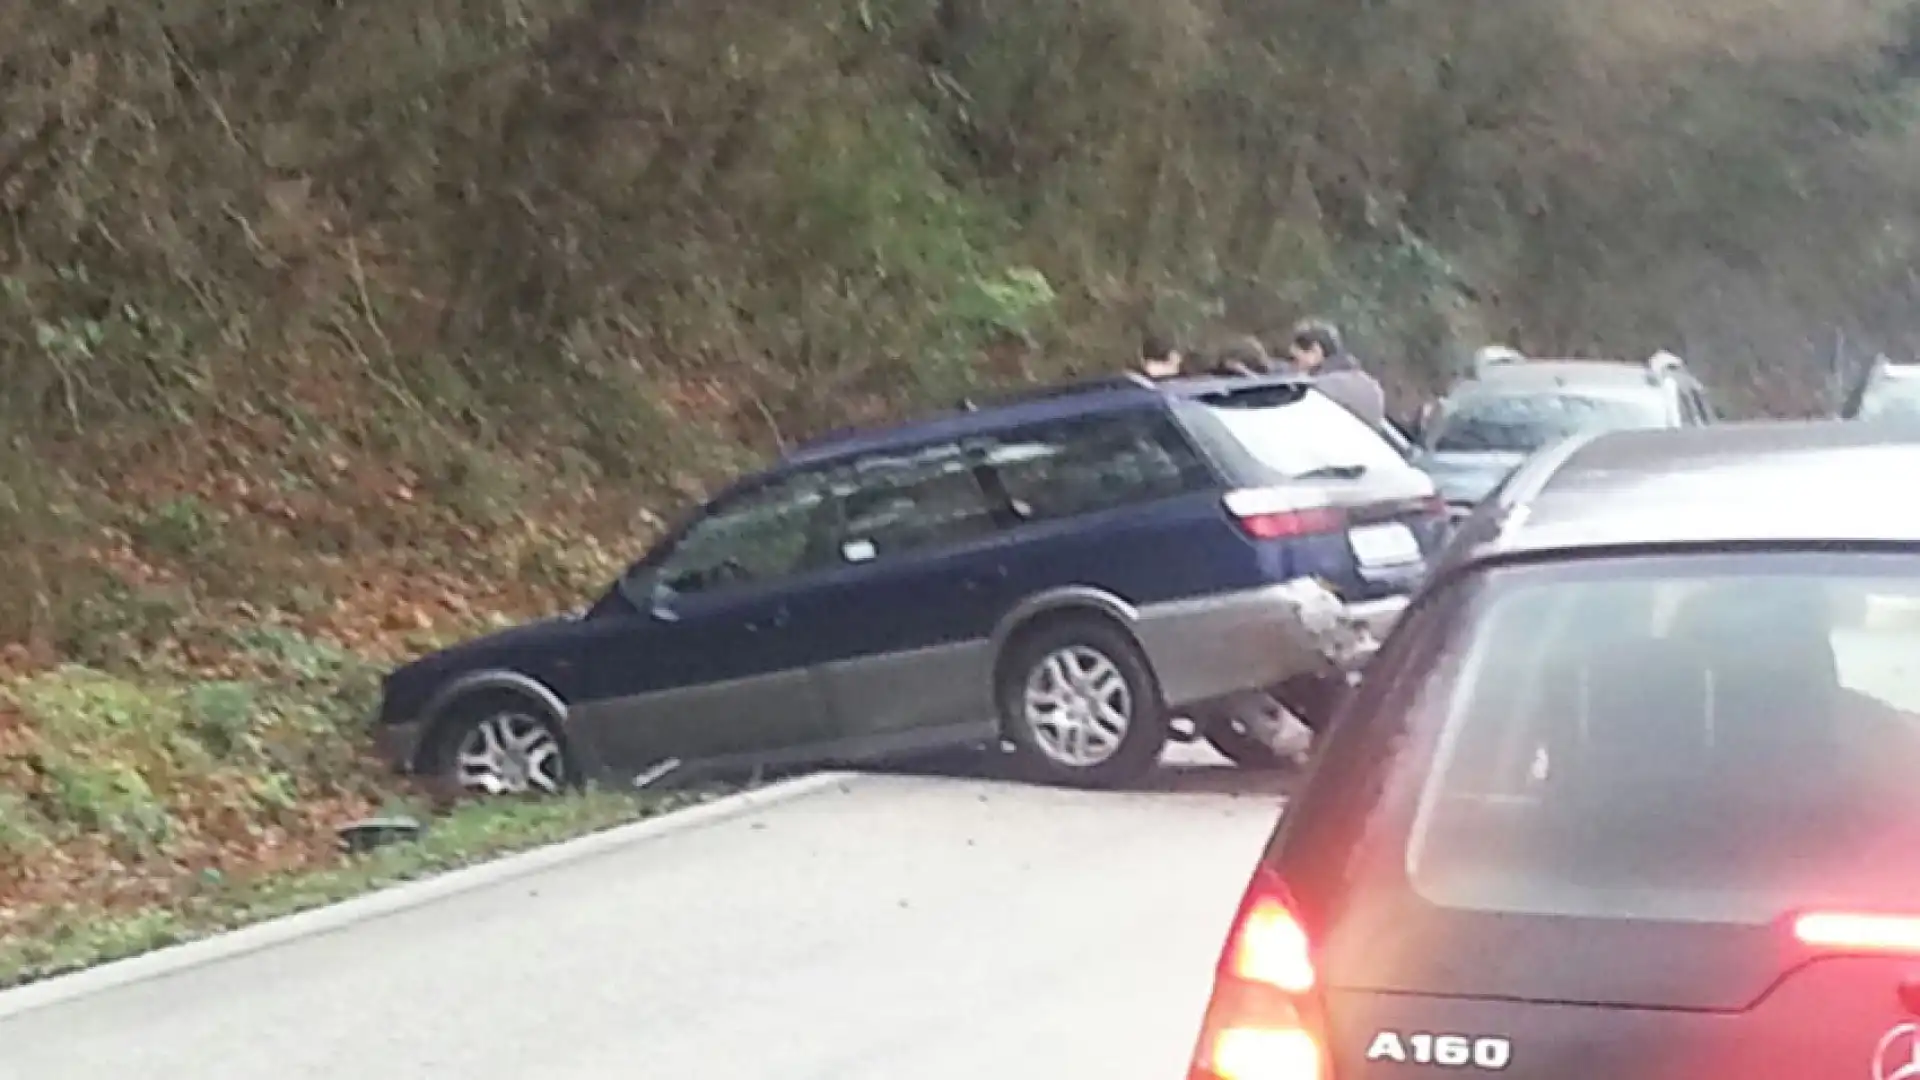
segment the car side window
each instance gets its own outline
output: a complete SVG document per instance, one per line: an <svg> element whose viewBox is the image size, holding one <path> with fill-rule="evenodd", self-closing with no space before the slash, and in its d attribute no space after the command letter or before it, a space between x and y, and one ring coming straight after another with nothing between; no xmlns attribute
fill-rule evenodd
<svg viewBox="0 0 1920 1080"><path fill-rule="evenodd" d="M845 561L864 562L965 542L992 534L1000 527L994 506L977 475L977 462L956 443L946 443L899 454L875 455L856 461L847 472L841 502L840 555Z"/></svg>
<svg viewBox="0 0 1920 1080"><path fill-rule="evenodd" d="M682 535L658 566L657 581L678 594L705 594L745 585L769 582L807 570L818 545L813 539L822 526L827 494L825 479L817 474L805 472L750 490L713 507Z"/></svg>
<svg viewBox="0 0 1920 1080"><path fill-rule="evenodd" d="M993 441L986 458L1010 500L1015 514L1026 520L1052 520L1159 500L1208 487L1214 482L1206 462L1166 413L1156 409L1062 421L1000 435Z"/></svg>

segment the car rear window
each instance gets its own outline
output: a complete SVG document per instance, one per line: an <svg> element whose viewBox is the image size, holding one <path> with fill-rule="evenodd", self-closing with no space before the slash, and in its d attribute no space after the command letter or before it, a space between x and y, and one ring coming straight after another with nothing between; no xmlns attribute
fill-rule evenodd
<svg viewBox="0 0 1920 1080"><path fill-rule="evenodd" d="M1210 452L1258 475L1241 478L1250 483L1275 483L1336 471L1406 468L1405 460L1385 438L1333 400L1295 383L1204 395L1180 403L1176 411L1182 422Z"/></svg>
<svg viewBox="0 0 1920 1080"><path fill-rule="evenodd" d="M1445 716L1407 845L1407 877L1423 900L1443 908L1511 914L1758 924L1807 907L1910 908L1920 893L1920 763L1920 556L1826 552L1665 555L1496 571L1479 597L1450 675L1430 686L1423 705Z"/></svg>
<svg viewBox="0 0 1920 1080"><path fill-rule="evenodd" d="M1660 427L1668 422L1667 404L1657 393L1631 394L1587 394L1555 390L1543 391L1478 392L1444 407L1428 443L1433 451L1445 453L1480 452L1530 453L1550 443L1587 431Z"/></svg>

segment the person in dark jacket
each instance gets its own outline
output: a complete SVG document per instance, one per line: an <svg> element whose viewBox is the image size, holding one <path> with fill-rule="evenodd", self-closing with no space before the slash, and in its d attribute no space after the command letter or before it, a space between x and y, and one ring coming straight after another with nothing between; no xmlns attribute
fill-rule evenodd
<svg viewBox="0 0 1920 1080"><path fill-rule="evenodd" d="M1297 370L1313 378L1319 390L1376 429L1386 423L1384 392L1381 384L1362 368L1358 360L1346 351L1339 330L1331 323L1320 320L1305 320L1295 326L1290 344L1291 359Z"/></svg>
<svg viewBox="0 0 1920 1080"><path fill-rule="evenodd" d="M1258 338L1250 336L1244 336L1228 342L1218 350L1210 369L1215 375L1257 375L1271 372L1274 366L1272 358Z"/></svg>

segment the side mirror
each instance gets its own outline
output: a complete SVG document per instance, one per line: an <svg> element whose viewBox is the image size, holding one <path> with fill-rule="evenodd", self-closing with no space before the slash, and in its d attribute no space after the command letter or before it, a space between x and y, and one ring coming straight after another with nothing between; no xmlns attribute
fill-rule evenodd
<svg viewBox="0 0 1920 1080"><path fill-rule="evenodd" d="M677 594L674 589L655 574L649 574L634 583L638 593L634 605L657 621L666 622L676 622L680 618L673 606L673 600Z"/></svg>
<svg viewBox="0 0 1920 1080"><path fill-rule="evenodd" d="M662 587L656 587L652 592L648 609L649 614L657 621L670 623L679 621L679 615L671 605L672 591Z"/></svg>

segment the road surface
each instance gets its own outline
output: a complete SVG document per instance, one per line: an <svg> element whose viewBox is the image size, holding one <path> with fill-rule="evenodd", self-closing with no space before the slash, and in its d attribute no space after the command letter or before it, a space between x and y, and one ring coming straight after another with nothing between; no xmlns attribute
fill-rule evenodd
<svg viewBox="0 0 1920 1080"><path fill-rule="evenodd" d="M803 796L316 937L49 1006L0 1021L0 1080L427 1080L594 1080L699 1077L703 1080L1061 1080L1175 1080L1182 1075L1222 935L1260 844L1276 819L1280 783L1221 768L1177 771L1150 792L1078 793L956 778L867 775Z"/></svg>

